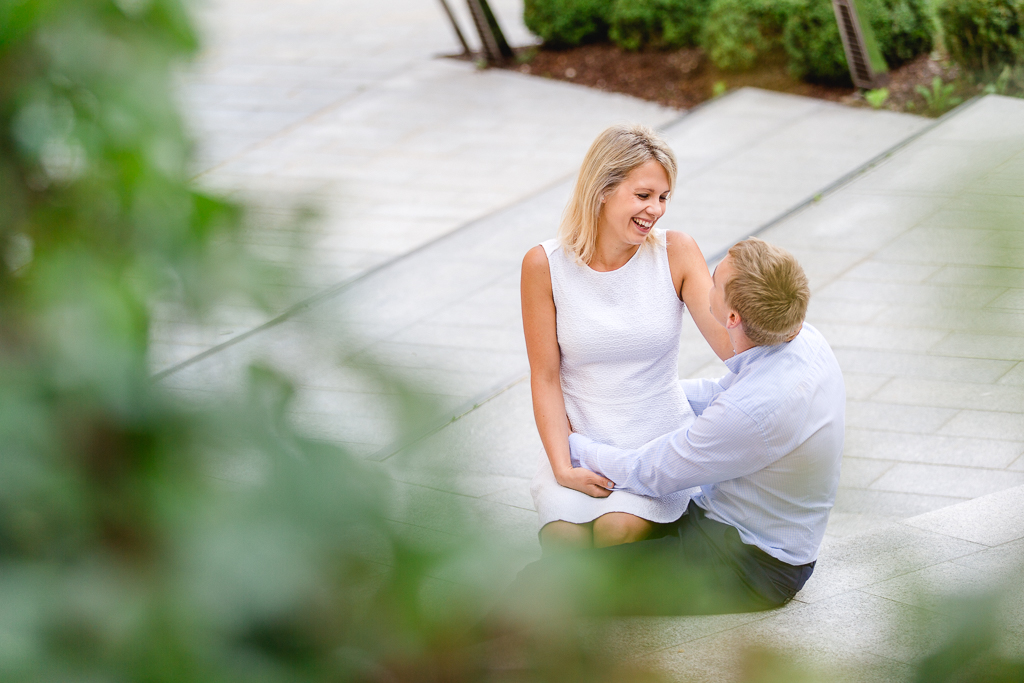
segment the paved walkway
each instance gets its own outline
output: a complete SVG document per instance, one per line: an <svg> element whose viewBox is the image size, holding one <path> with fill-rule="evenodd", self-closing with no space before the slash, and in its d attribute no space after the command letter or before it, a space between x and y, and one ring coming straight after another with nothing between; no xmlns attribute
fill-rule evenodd
<svg viewBox="0 0 1024 683"><path fill-rule="evenodd" d="M248 245L263 260L298 264L302 278L280 292L281 309L356 277L458 228L560 182L573 172L597 132L618 121L641 121L658 127L678 117L680 112L632 98L501 70L479 70L469 62L437 58L460 50L437 0L391 0L369 3L352 0L307 0L285 3L262 0L215 0L203 16L210 45L191 74L183 78L183 97L199 139L198 183L241 198L257 213L255 223L269 227L248 232ZM171 311L163 311L154 338L154 369L164 369L266 322L267 314L249 309L226 308L218 313L219 324L202 328L186 325ZM513 43L525 44L533 40L521 25L521 1L493 3ZM281 228L290 209L301 204L312 206L320 215L301 232ZM465 3L451 2L454 9L465 10Z"/></svg>
<svg viewBox="0 0 1024 683"><path fill-rule="evenodd" d="M949 616L964 608L944 601L950 594L972 594L1002 583L1014 590L999 604L1005 642L1019 653L1024 646L1024 598L1019 579L1024 562L1024 159L1024 100L989 96L961 110L858 179L763 233L764 238L793 250L809 270L813 293L809 318L828 338L841 362L848 389L847 432L839 494L815 575L790 607L765 615L647 620L618 623L624 649L689 680L724 680L737 676L736 648L764 643L792 653L819 672L822 680L836 680L842 668L855 680L902 680L914 661L937 644Z"/></svg>
<svg viewBox="0 0 1024 683"><path fill-rule="evenodd" d="M363 385L352 386L351 372L331 367L338 354L315 351L295 355L297 330L312 317L328 327L341 320L349 338L345 352L347 364L370 364L418 381L435 402L427 423L441 424L520 380L527 373L518 302L520 258L530 247L552 235L572 184L569 179L509 208L472 223L331 293L298 319L260 332L171 373L167 380L182 386L202 386L260 356L267 355L294 367L295 379L304 389L296 414L323 435L382 460L393 454L404 440L393 432L387 406L368 407ZM709 253L715 253L792 208L926 125L925 119L882 112L854 110L826 102L745 89L701 109L665 129L666 137L680 153L679 194L661 225L691 232ZM683 372L691 375L709 364L704 342L688 343L684 344ZM343 333L331 328L324 336L335 340Z"/></svg>

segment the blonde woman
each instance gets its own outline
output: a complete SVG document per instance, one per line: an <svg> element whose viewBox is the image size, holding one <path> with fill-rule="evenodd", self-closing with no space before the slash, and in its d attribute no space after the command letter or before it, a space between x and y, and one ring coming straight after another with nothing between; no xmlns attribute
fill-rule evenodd
<svg viewBox="0 0 1024 683"><path fill-rule="evenodd" d="M695 418L677 379L679 338L685 307L708 343L723 360L733 355L727 332L710 314L708 294L712 283L703 255L693 239L683 233L659 230L655 225L663 215L676 178L676 162L668 145L650 128L638 125L611 127L599 135L587 153L556 237L531 249L524 258L521 279L523 321L530 366L535 419L546 454L531 487L539 517L542 547L600 547L643 540L657 524L676 521L690 502L686 491L656 499L611 489L612 483L600 475L571 465L568 438L570 428L594 440L622 448L636 448L655 437L688 425Z"/></svg>

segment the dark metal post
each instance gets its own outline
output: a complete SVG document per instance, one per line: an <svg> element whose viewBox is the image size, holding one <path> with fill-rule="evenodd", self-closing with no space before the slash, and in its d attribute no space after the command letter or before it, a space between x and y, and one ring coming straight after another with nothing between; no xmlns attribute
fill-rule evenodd
<svg viewBox="0 0 1024 683"><path fill-rule="evenodd" d="M462 46L464 55L470 55L472 52L461 30L455 17L446 1L447 0L439 0L445 12L449 19L458 39Z"/></svg>
<svg viewBox="0 0 1024 683"><path fill-rule="evenodd" d="M484 55L488 62L494 64L513 57L514 53L506 40L494 14L486 0L466 0L481 40Z"/></svg>
<svg viewBox="0 0 1024 683"><path fill-rule="evenodd" d="M872 89L881 85L881 76L887 72L887 66L875 41L869 24L861 21L861 17L858 11L856 0L832 0L835 15L853 83L857 88Z"/></svg>

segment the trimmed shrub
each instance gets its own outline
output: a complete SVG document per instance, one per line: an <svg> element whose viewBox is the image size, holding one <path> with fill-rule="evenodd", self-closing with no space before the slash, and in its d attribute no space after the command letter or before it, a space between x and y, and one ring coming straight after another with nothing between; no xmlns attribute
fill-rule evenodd
<svg viewBox="0 0 1024 683"><path fill-rule="evenodd" d="M531 32L543 39L545 45L551 47L572 47L585 43L602 41L607 38L613 0L524 0L524 23Z"/></svg>
<svg viewBox="0 0 1024 683"><path fill-rule="evenodd" d="M794 4L791 0L712 0L701 35L701 43L713 63L723 70L741 71L751 68L760 56L780 45L783 29Z"/></svg>
<svg viewBox="0 0 1024 683"><path fill-rule="evenodd" d="M942 0L937 8L947 50L955 61L969 69L986 72L990 76L1001 66L1006 65L1024 64L1024 0Z"/></svg>
<svg viewBox="0 0 1024 683"><path fill-rule="evenodd" d="M789 59L790 70L795 77L810 81L836 85L847 85L852 82L831 0L811 0L802 4L797 11L793 12L786 23L783 40Z"/></svg>
<svg viewBox="0 0 1024 683"><path fill-rule="evenodd" d="M850 83L848 68L831 0L803 0L791 12L785 27L784 42L793 74L808 81L838 85ZM931 50L933 43L933 22L924 0L862 0L859 4L865 14L886 63L892 68Z"/></svg>
<svg viewBox="0 0 1024 683"><path fill-rule="evenodd" d="M868 6L871 13L871 25L884 57L890 67L896 67L920 55L932 51L935 22L928 8L927 0L873 0Z"/></svg>
<svg viewBox="0 0 1024 683"><path fill-rule="evenodd" d="M609 36L614 43L628 50L636 50L646 47L673 48L693 46L698 43L701 29L708 11L710 0L615 0L611 13Z"/></svg>

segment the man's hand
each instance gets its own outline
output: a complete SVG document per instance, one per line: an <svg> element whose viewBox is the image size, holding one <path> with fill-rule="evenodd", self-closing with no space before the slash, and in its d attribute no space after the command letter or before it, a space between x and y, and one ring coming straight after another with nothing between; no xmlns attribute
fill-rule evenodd
<svg viewBox="0 0 1024 683"><path fill-rule="evenodd" d="M615 484L604 477L584 468L570 468L556 474L556 480L562 486L576 490L596 498L603 498L609 496Z"/></svg>

